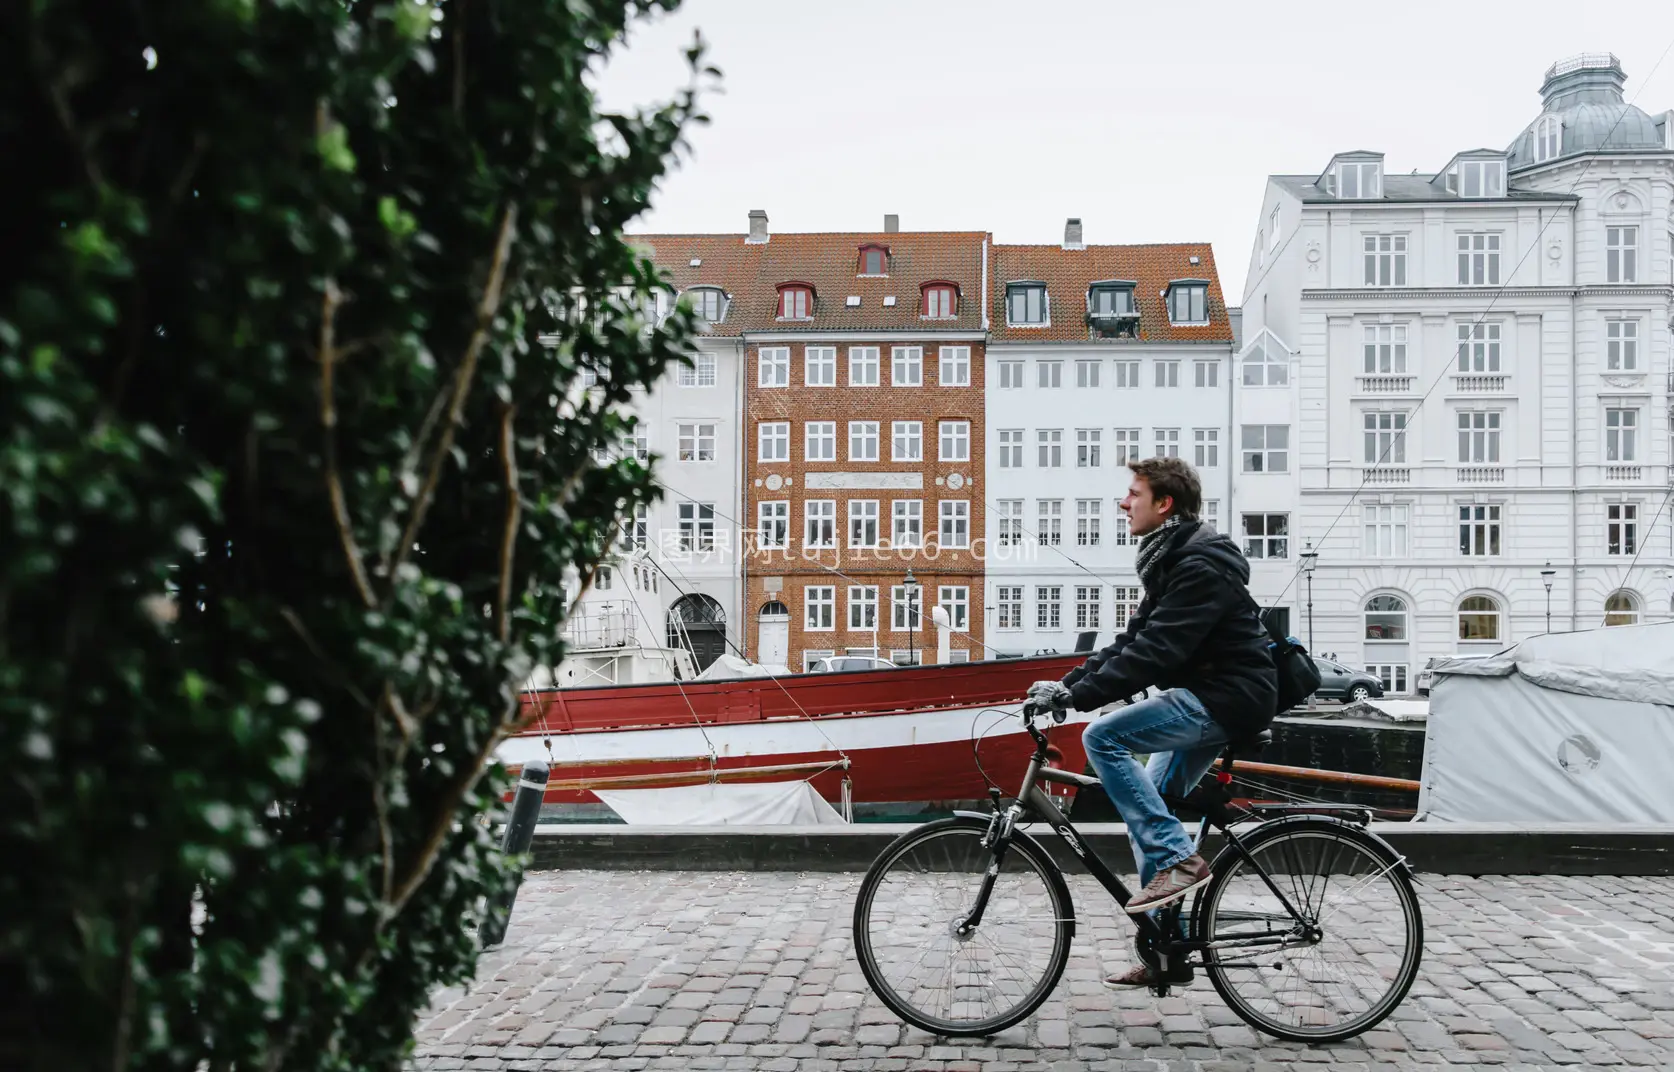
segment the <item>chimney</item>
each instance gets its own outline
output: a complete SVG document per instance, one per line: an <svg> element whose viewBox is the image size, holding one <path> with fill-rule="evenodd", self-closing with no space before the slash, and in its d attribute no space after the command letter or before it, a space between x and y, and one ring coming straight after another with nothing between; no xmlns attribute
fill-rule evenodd
<svg viewBox="0 0 1674 1072"><path fill-rule="evenodd" d="M768 218L765 210L755 209L748 213L749 226L746 240L746 244L764 244L769 241Z"/></svg>
<svg viewBox="0 0 1674 1072"><path fill-rule="evenodd" d="M1066 222L1064 237L1063 248L1067 250L1077 250L1084 249L1082 222L1080 218L1069 218Z"/></svg>
<svg viewBox="0 0 1674 1072"><path fill-rule="evenodd" d="M884 225L883 229L885 233L899 233L899 216L896 214L886 214L884 217Z"/></svg>

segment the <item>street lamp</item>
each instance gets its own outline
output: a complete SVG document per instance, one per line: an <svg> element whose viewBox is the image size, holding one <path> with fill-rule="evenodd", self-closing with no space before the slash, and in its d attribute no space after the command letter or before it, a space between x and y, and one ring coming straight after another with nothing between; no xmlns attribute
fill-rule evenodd
<svg viewBox="0 0 1674 1072"><path fill-rule="evenodd" d="M1311 585L1313 574L1317 564L1318 552L1311 549L1311 540L1307 545L1307 549L1300 555L1301 561L1301 568L1306 578L1307 588L1308 646L1311 653L1314 649L1313 608Z"/></svg>
<svg viewBox="0 0 1674 1072"><path fill-rule="evenodd" d="M1551 594L1555 577L1557 572L1548 562L1545 567L1540 573L1546 594L1546 633L1551 634Z"/></svg>
<svg viewBox="0 0 1674 1072"><path fill-rule="evenodd" d="M909 644L909 665L916 665L916 658L914 644L916 597L918 584L910 566L904 578L904 584L908 604L907 625Z"/></svg>

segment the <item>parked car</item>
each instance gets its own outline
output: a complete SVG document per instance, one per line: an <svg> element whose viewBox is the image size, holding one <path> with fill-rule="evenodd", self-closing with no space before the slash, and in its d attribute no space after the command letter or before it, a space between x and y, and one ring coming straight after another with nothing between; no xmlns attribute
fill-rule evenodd
<svg viewBox="0 0 1674 1072"><path fill-rule="evenodd" d="M1379 678L1365 671L1354 670L1328 659L1314 657L1314 662L1321 675L1321 684L1314 694L1317 698L1334 699L1346 702L1380 698L1384 695L1384 688Z"/></svg>
<svg viewBox="0 0 1674 1072"><path fill-rule="evenodd" d="M856 655L844 655L823 658L814 663L809 672L817 673L888 669L894 669L898 666L887 659L872 656Z"/></svg>

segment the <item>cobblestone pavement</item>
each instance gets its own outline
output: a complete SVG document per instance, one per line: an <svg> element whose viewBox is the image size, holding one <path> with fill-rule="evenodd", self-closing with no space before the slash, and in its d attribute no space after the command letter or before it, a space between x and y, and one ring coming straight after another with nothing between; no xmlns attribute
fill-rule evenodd
<svg viewBox="0 0 1674 1072"><path fill-rule="evenodd" d="M418 1069L502 1069L1005 1070L1417 1069L1480 1065L1521 1068L1674 1067L1674 879L1472 878L1421 876L1427 943L1422 973L1405 1003L1378 1029L1337 1047L1306 1047L1260 1037L1237 1020L1203 978L1167 999L1103 988L1104 971L1129 962L1130 926L1088 877L1070 878L1080 924L1067 971L1052 998L1027 1022L988 1040L941 1040L903 1025L868 992L852 952L851 916L859 875L647 872L544 872L524 881L506 943L484 956L473 988L441 992L421 1021Z"/></svg>

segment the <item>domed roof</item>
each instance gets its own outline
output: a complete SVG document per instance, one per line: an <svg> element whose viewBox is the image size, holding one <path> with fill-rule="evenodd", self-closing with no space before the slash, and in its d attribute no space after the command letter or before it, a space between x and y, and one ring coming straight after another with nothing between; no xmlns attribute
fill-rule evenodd
<svg viewBox="0 0 1674 1072"><path fill-rule="evenodd" d="M1546 73L1541 92L1545 104L1542 112L1508 147L1509 165L1512 170L1558 159L1600 151L1660 150L1667 147L1659 122L1623 98L1625 75L1617 58L1611 54L1586 54L1555 63ZM1556 117L1562 125L1557 154L1540 155L1539 142L1550 117Z"/></svg>

